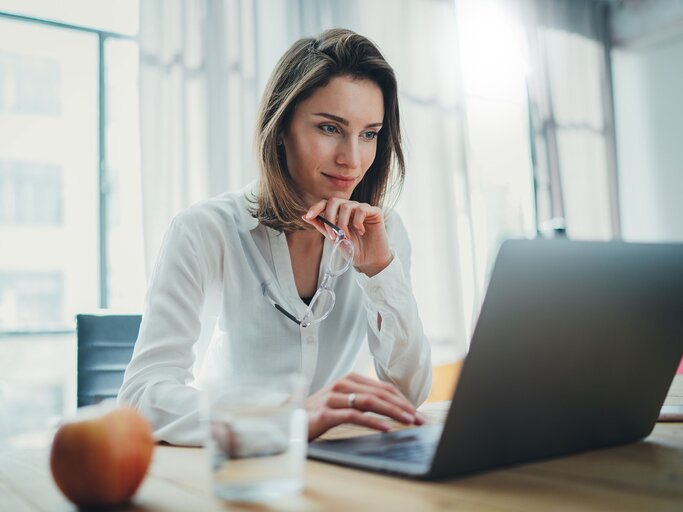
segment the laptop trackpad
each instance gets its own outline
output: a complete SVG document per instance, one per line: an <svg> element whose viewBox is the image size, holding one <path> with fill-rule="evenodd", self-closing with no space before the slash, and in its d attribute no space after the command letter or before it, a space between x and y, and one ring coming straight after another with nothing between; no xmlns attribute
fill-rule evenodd
<svg viewBox="0 0 683 512"><path fill-rule="evenodd" d="M312 443L311 447L315 447L330 452L336 452L365 457L388 458L399 460L405 460L400 456L407 455L406 461L414 461L417 453L422 453L421 460L431 460L439 440L443 427L442 425L424 425L424 426L387 433L382 433L356 437L352 438Z"/></svg>

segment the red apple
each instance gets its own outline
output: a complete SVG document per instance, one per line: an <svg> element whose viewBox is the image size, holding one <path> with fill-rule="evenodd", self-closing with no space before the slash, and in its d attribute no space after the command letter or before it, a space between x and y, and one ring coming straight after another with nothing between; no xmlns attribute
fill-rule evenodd
<svg viewBox="0 0 683 512"><path fill-rule="evenodd" d="M70 501L81 506L109 506L124 503L133 495L144 478L151 459L154 443L150 425L135 409L128 407L119 407L90 419L78 420L63 424L55 434L50 455L50 465L53 477L58 487Z"/></svg>

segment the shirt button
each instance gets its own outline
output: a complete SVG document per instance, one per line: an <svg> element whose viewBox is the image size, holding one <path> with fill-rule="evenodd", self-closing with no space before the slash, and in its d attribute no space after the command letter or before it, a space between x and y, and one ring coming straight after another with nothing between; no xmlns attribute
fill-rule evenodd
<svg viewBox="0 0 683 512"><path fill-rule="evenodd" d="M309 335L309 336L306 337L306 342L310 344L314 342L315 340L314 336Z"/></svg>
<svg viewBox="0 0 683 512"><path fill-rule="evenodd" d="M373 286L370 291L373 298L378 299L381 297L381 290L379 286Z"/></svg>

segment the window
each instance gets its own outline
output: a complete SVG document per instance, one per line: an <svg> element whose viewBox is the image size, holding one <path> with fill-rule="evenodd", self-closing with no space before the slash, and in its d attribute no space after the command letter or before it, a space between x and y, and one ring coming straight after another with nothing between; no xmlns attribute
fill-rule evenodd
<svg viewBox="0 0 683 512"><path fill-rule="evenodd" d="M543 29L540 34L547 54L555 57L547 59L549 87L553 91L552 104L557 138L559 167L561 171L561 187L568 235L575 239L609 239L614 235L611 216L609 173L607 157L605 114L601 77L603 51L600 43L583 36L556 29Z"/></svg>
<svg viewBox="0 0 683 512"><path fill-rule="evenodd" d="M117 2L72 1L59 3L60 10L45 2L0 2L0 191L0 333L72 330L75 313L111 306L123 309L139 309L144 291L137 133L137 42L128 36L99 30L137 31L137 1ZM120 11L108 21L101 11ZM80 22L92 25L72 25L63 22ZM124 21L121 11L130 16Z"/></svg>

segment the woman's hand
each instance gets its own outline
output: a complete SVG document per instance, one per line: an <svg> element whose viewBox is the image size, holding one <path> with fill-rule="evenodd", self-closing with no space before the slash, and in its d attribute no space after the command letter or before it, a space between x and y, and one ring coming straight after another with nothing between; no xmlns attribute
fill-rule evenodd
<svg viewBox="0 0 683 512"><path fill-rule="evenodd" d="M382 209L367 204L338 198L331 198L322 200L310 207L303 219L327 237L334 240L336 236L333 230L315 217L321 215L344 231L346 235L354 244L355 254L353 263L357 270L371 277L386 268L393 259L389 246L388 238L385 227Z"/></svg>
<svg viewBox="0 0 683 512"><path fill-rule="evenodd" d="M391 429L391 425L381 418L363 413L368 412L374 412L408 425L422 425L424 420L405 397L392 385L384 382L379 382L354 373L350 373L327 387L315 393L308 398L305 405L308 415L308 431L309 441L314 439L331 428L343 423L351 423L386 432Z"/></svg>

